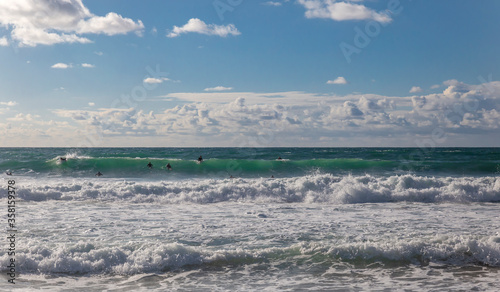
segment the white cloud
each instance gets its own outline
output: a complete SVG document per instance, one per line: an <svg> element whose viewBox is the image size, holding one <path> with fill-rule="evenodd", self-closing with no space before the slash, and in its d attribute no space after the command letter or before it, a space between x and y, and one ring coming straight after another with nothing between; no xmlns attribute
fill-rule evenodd
<svg viewBox="0 0 500 292"><path fill-rule="evenodd" d="M240 97L245 99L247 104L276 103L289 106L298 105L313 105L326 102L338 103L342 103L347 100L352 101L358 100L361 96L357 95L352 95L342 96L322 94L317 94L298 91L291 91L287 92L260 93L250 92L196 92L188 93L184 92L178 93L171 93L161 97L170 100L178 100L186 102L226 103L229 103ZM372 94L365 94L364 96L368 98L379 99L386 98L383 96ZM408 101L408 105L410 105L412 101Z"/></svg>
<svg viewBox="0 0 500 292"><path fill-rule="evenodd" d="M234 92L228 93L173 93L168 95L169 99L196 102L179 108L174 112L168 111L169 116L177 121L175 129L190 132L190 125L200 125L191 119L194 113L204 112L203 116L210 119L212 129L196 128L201 133L217 133L232 132L255 137L261 128L273 129L273 133L282 133L284 137L290 137L287 145L291 145L300 138L309 137L314 141L320 136L353 137L358 141L364 140L364 145L368 145L373 137L394 137L393 143L379 139L381 145L389 146L394 145L416 146L413 139L408 139L408 133L414 137L432 135L434 129L443 130L446 134L446 145L464 145L452 140L465 141L466 135L484 132L489 141L493 141L492 137L500 138L500 82L492 82L479 85L469 85L453 80L445 82L450 85L441 93L422 96L391 97L374 95L354 95L342 96L320 95L301 92L257 93ZM258 108L260 112L249 110ZM155 117L161 120L161 114Z"/></svg>
<svg viewBox="0 0 500 292"><path fill-rule="evenodd" d="M81 66L85 68L94 68L95 66L96 65L86 63L82 63Z"/></svg>
<svg viewBox="0 0 500 292"><path fill-rule="evenodd" d="M0 46L8 46L9 44L9 43L6 37L1 37L0 40Z"/></svg>
<svg viewBox="0 0 500 292"><path fill-rule="evenodd" d="M72 68L72 65L70 64L61 63L57 63L53 65L52 64L51 68L60 69L65 69Z"/></svg>
<svg viewBox="0 0 500 292"><path fill-rule="evenodd" d="M180 34L189 33L197 33L207 35L213 35L222 37L226 37L229 35L239 35L241 34L236 27L232 24L227 25L223 25L207 24L201 20L197 18L191 18L183 27L174 26L170 33L167 34L167 37L171 38L179 36Z"/></svg>
<svg viewBox="0 0 500 292"><path fill-rule="evenodd" d="M387 14L377 12L360 4L350 3L353 2L361 2L359 1L339 1L341 2L330 0L298 0L299 4L303 5L306 10L305 14L307 18L325 18L337 21L356 20L374 20L378 22L385 23L389 22L393 19Z"/></svg>
<svg viewBox="0 0 500 292"><path fill-rule="evenodd" d="M7 120L12 121L20 122L25 121L32 121L36 118L37 118L41 117L39 115L35 115L29 114L18 113L15 117L11 118L7 118Z"/></svg>
<svg viewBox="0 0 500 292"><path fill-rule="evenodd" d="M75 141L75 146L90 133L97 133L98 146L161 146L166 144L174 146L334 146L407 146L418 147L416 140L431 139L438 129L443 134L436 146L490 146L500 144L500 82L496 81L477 85L471 85L450 79L444 92L418 96L385 96L370 94L354 94L343 96L298 92L278 92L266 93L244 92L220 92L172 93L164 98L179 104L173 108L161 107L161 100L154 111L146 112L139 109L94 108L87 110L58 109L51 112L64 123L45 120L32 113L24 113L5 118L4 121L13 121L11 130L0 126L0 135L7 131L7 137L14 137L26 129L38 129L48 136L47 145L63 137L67 141Z"/></svg>
<svg viewBox="0 0 500 292"><path fill-rule="evenodd" d="M281 2L273 1L266 1L268 2L264 2L263 5L273 6L278 7L276 6L281 6L282 4Z"/></svg>
<svg viewBox="0 0 500 292"><path fill-rule="evenodd" d="M0 2L0 25L10 28L11 38L21 46L51 45L61 43L89 43L93 41L79 35L84 34L104 34L108 35L123 34L130 32L135 32L139 34L144 29L144 25L140 20L136 21L121 16L113 12L108 13L106 16L97 16L91 13L84 5L81 0L4 0Z"/></svg>
<svg viewBox="0 0 500 292"><path fill-rule="evenodd" d="M88 105L92 107L96 105L95 104L94 102L89 102Z"/></svg>
<svg viewBox="0 0 500 292"><path fill-rule="evenodd" d="M410 90L409 92L412 93L417 93L422 92L422 88L417 86L413 86Z"/></svg>
<svg viewBox="0 0 500 292"><path fill-rule="evenodd" d="M93 16L88 19L79 21L76 29L77 33L82 34L105 34L109 36L119 34L125 34L129 32L134 32L140 36L144 26L141 20L139 20L136 22L128 18L124 18L120 15L113 12L109 12L106 16L102 17L98 16Z"/></svg>
<svg viewBox="0 0 500 292"><path fill-rule="evenodd" d="M31 28L21 27L17 27L12 30L11 34L13 39L18 41L20 46L27 46L34 47L38 45L51 45L61 43L91 43L92 41L88 39L83 37L79 37L74 34L59 34L51 32L48 32L42 29L30 27Z"/></svg>
<svg viewBox="0 0 500 292"><path fill-rule="evenodd" d="M205 88L204 91L229 91L233 89L232 87L217 86L215 87L209 88Z"/></svg>
<svg viewBox="0 0 500 292"><path fill-rule="evenodd" d="M437 89L441 86L438 84L434 84L436 85L433 85L429 88L432 89Z"/></svg>
<svg viewBox="0 0 500 292"><path fill-rule="evenodd" d="M11 101L7 101L9 102L0 102L0 105L7 106L13 106L17 105L17 102Z"/></svg>
<svg viewBox="0 0 500 292"><path fill-rule="evenodd" d="M148 77L143 80L144 83L151 84L160 84L164 82L164 81L168 81L171 79L167 78L156 78Z"/></svg>
<svg viewBox="0 0 500 292"><path fill-rule="evenodd" d="M340 76L341 77L338 77L334 80L329 80L328 79L327 84L339 84L341 85L349 83L347 81L344 77Z"/></svg>
<svg viewBox="0 0 500 292"><path fill-rule="evenodd" d="M95 51L94 53L99 56L102 56L104 53L100 51Z"/></svg>

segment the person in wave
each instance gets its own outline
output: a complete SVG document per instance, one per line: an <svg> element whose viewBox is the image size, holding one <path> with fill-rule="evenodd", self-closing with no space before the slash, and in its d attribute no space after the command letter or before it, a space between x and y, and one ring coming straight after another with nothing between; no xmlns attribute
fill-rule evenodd
<svg viewBox="0 0 500 292"><path fill-rule="evenodd" d="M152 163L150 162L147 164L148 168L152 169L153 167Z"/></svg>
<svg viewBox="0 0 500 292"><path fill-rule="evenodd" d="M60 163L65 162L68 160L64 157L59 157L58 160Z"/></svg>
<svg viewBox="0 0 500 292"><path fill-rule="evenodd" d="M280 156L276 159L278 160L282 160L282 158Z"/></svg>
<svg viewBox="0 0 500 292"><path fill-rule="evenodd" d="M201 155L200 155L198 159L198 163L204 162L203 161L203 159Z"/></svg>
<svg viewBox="0 0 500 292"><path fill-rule="evenodd" d="M172 170L172 168L170 164L171 163L167 163L166 168L168 170Z"/></svg>
<svg viewBox="0 0 500 292"><path fill-rule="evenodd" d="M95 175L95 176L99 177L103 175L99 170Z"/></svg>
<svg viewBox="0 0 500 292"><path fill-rule="evenodd" d="M6 175L7 175L11 176L12 174L12 172L10 171L6 171Z"/></svg>

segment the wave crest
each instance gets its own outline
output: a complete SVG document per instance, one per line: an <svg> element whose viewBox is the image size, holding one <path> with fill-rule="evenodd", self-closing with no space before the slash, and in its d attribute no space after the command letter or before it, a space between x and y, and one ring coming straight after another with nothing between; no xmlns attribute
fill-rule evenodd
<svg viewBox="0 0 500 292"><path fill-rule="evenodd" d="M16 259L22 272L26 273L59 274L117 274L128 275L146 273L157 273L190 269L257 264L271 265L286 262L307 262L314 263L321 262L331 265L342 263L361 267L373 264L381 266L407 265L411 264L418 265L439 264L459 266L474 265L500 267L500 241L498 237L482 237L460 236L446 237L436 236L427 243L418 239L406 241L396 239L392 242L339 242L334 244L320 243L302 243L287 247L280 247L253 249L221 250L211 250L204 247L193 247L175 243L144 244L139 246L127 245L119 247L99 247L86 243L78 243L70 247L61 247L49 250L38 245L31 248L28 252L18 254ZM9 259L5 253L0 259L1 266L6 267Z"/></svg>
<svg viewBox="0 0 500 292"><path fill-rule="evenodd" d="M500 202L500 177L462 177L458 178L448 177L425 177L413 175L407 175L384 177L376 177L368 175L339 177L328 174L314 174L300 177L273 179L229 179L219 180L209 179L149 182L104 179L92 180L68 180L24 181L18 190L18 198L29 201L64 200L94 200L107 201L154 202L174 204L191 203L206 204L230 201L235 202L239 201L246 202L326 203L339 204L370 203L399 202L404 201L430 203L443 202Z"/></svg>

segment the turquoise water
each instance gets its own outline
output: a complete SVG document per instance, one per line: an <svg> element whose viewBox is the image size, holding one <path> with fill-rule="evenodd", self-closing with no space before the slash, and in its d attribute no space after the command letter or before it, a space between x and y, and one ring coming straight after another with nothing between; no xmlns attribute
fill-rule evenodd
<svg viewBox="0 0 500 292"><path fill-rule="evenodd" d="M436 148L430 149L408 148L104 148L82 149L60 148L0 148L0 169L20 175L37 176L92 177L98 170L107 177L126 178L173 179L191 177L219 177L286 177L306 175L314 172L347 175L356 174L389 175L411 173L422 175L447 176L470 176L493 175L500 172L500 148ZM166 174L165 167L168 162L174 170ZM201 155L204 159L202 164L197 163L197 158ZM153 164L152 170L147 167L148 161ZM67 158L64 162L58 161L59 157Z"/></svg>

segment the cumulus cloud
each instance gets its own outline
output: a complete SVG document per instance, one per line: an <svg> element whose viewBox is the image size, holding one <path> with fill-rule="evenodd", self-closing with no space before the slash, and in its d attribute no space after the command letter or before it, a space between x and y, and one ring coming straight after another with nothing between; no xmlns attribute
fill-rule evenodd
<svg viewBox="0 0 500 292"><path fill-rule="evenodd" d="M374 20L378 22L385 23L389 22L393 19L386 13L377 12L361 4L351 3L354 2L362 2L360 1L343 1L321 0L298 0L298 3L302 5L306 9L305 16L308 18L322 18L331 19L336 21L359 20Z"/></svg>
<svg viewBox="0 0 500 292"><path fill-rule="evenodd" d="M143 83L152 84L160 84L164 82L164 81L168 81L171 79L167 78L156 78L148 77L143 80Z"/></svg>
<svg viewBox="0 0 500 292"><path fill-rule="evenodd" d="M204 91L229 91L233 89L232 87L217 86L215 87L209 88L205 88Z"/></svg>
<svg viewBox="0 0 500 292"><path fill-rule="evenodd" d="M0 46L8 46L9 44L9 43L6 37L1 37L0 40Z"/></svg>
<svg viewBox="0 0 500 292"><path fill-rule="evenodd" d="M170 93L167 98L179 105L173 108L156 107L152 112L135 109L104 108L81 110L58 109L53 111L55 117L69 123L58 127L66 129L66 138L91 132L99 133L99 139L122 142L113 145L145 145L146 141L158 146L165 143L177 146L187 145L238 146L309 146L313 145L374 146L416 146L415 141L424 137L430 137L437 128L443 133L440 146L462 146L464 141L470 141L469 146L481 143L500 143L500 82L494 81L477 85L470 85L454 80L444 82L448 85L442 92L419 96L385 96L370 94L355 94L342 96L297 92L276 92L270 93L234 92ZM18 122L28 129L32 123L38 125L46 124L45 133L53 133L50 124L33 114L25 113L4 120ZM240 143L241 139L252 141L245 144Z"/></svg>
<svg viewBox="0 0 500 292"><path fill-rule="evenodd" d="M81 0L4 0L0 2L0 24L10 29L11 38L21 46L51 45L61 43L89 43L93 41L80 35L85 34L103 34L108 35L125 34L131 32L141 33L144 28L143 24L140 20L136 21L111 12L104 16L98 16L91 13L87 7L85 7Z"/></svg>
<svg viewBox="0 0 500 292"><path fill-rule="evenodd" d="M10 111L11 109L9 108L17 105L17 102L13 101L0 101L0 106L5 106L7 107L3 108L0 107L0 115L2 115Z"/></svg>
<svg viewBox="0 0 500 292"><path fill-rule="evenodd" d="M80 20L76 29L77 33L82 34L105 34L110 36L118 34L125 34L129 32L134 32L139 35L141 35L144 28L143 22L139 20L136 22L131 19L123 17L113 12L109 12L105 17L91 15L93 16L85 20Z"/></svg>
<svg viewBox="0 0 500 292"><path fill-rule="evenodd" d="M57 63L53 65L52 64L51 68L60 69L65 69L72 68L72 65L71 64L61 63Z"/></svg>
<svg viewBox="0 0 500 292"><path fill-rule="evenodd" d="M422 88L417 86L413 86L410 90L409 92L412 93L417 93L422 92Z"/></svg>
<svg viewBox="0 0 500 292"><path fill-rule="evenodd" d="M6 118L8 119L6 120L19 122L28 121L32 121L36 118L40 118L40 116L39 115L35 115L29 114L18 113L15 117L10 118Z"/></svg>
<svg viewBox="0 0 500 292"><path fill-rule="evenodd" d="M347 81L344 77L340 76L341 77L338 77L334 80L329 80L328 79L327 84L339 84L341 85L349 83Z"/></svg>
<svg viewBox="0 0 500 292"><path fill-rule="evenodd" d="M81 66L84 68L94 68L95 66L96 65L86 63L82 63Z"/></svg>
<svg viewBox="0 0 500 292"><path fill-rule="evenodd" d="M7 101L9 102L0 102L0 105L7 106L13 106L17 105L17 102L11 101Z"/></svg>
<svg viewBox="0 0 500 292"><path fill-rule="evenodd" d="M174 26L172 30L166 36L170 38L176 37L182 34L189 33L197 33L207 35L213 35L223 37L227 37L228 35L232 35L236 36L241 34L236 27L232 24L227 25L223 25L207 24L201 20L197 18L191 18L183 27Z"/></svg>
<svg viewBox="0 0 500 292"><path fill-rule="evenodd" d="M268 2L264 2L263 5L272 6L282 6L282 3L281 2L273 1L266 1Z"/></svg>
<svg viewBox="0 0 500 292"><path fill-rule="evenodd" d="M394 143L407 142L396 145L416 146L406 138L409 132L415 137L421 135L431 135L435 128L443 130L450 139L459 135L466 135L478 130L494 134L500 138L500 82L492 82L479 85L469 85L452 80L445 83L450 85L441 93L422 96L393 97L374 95L327 96L296 92L286 92L270 94L244 93L239 92L229 93L169 94L171 98L177 98L194 103L179 107L174 111L168 109L165 113L176 126L168 129L173 131L181 130L188 133L193 125L197 125L199 132L223 133L227 132L240 133L250 136L258 135L262 128L272 129L290 138L289 145L302 138L308 137L313 141L323 134L326 138L334 133L339 137L357 137L370 144L368 137L395 137ZM203 112L203 116L211 122L203 126L192 119L193 115L199 116L199 111ZM162 115L156 115L157 121L162 121Z"/></svg>

